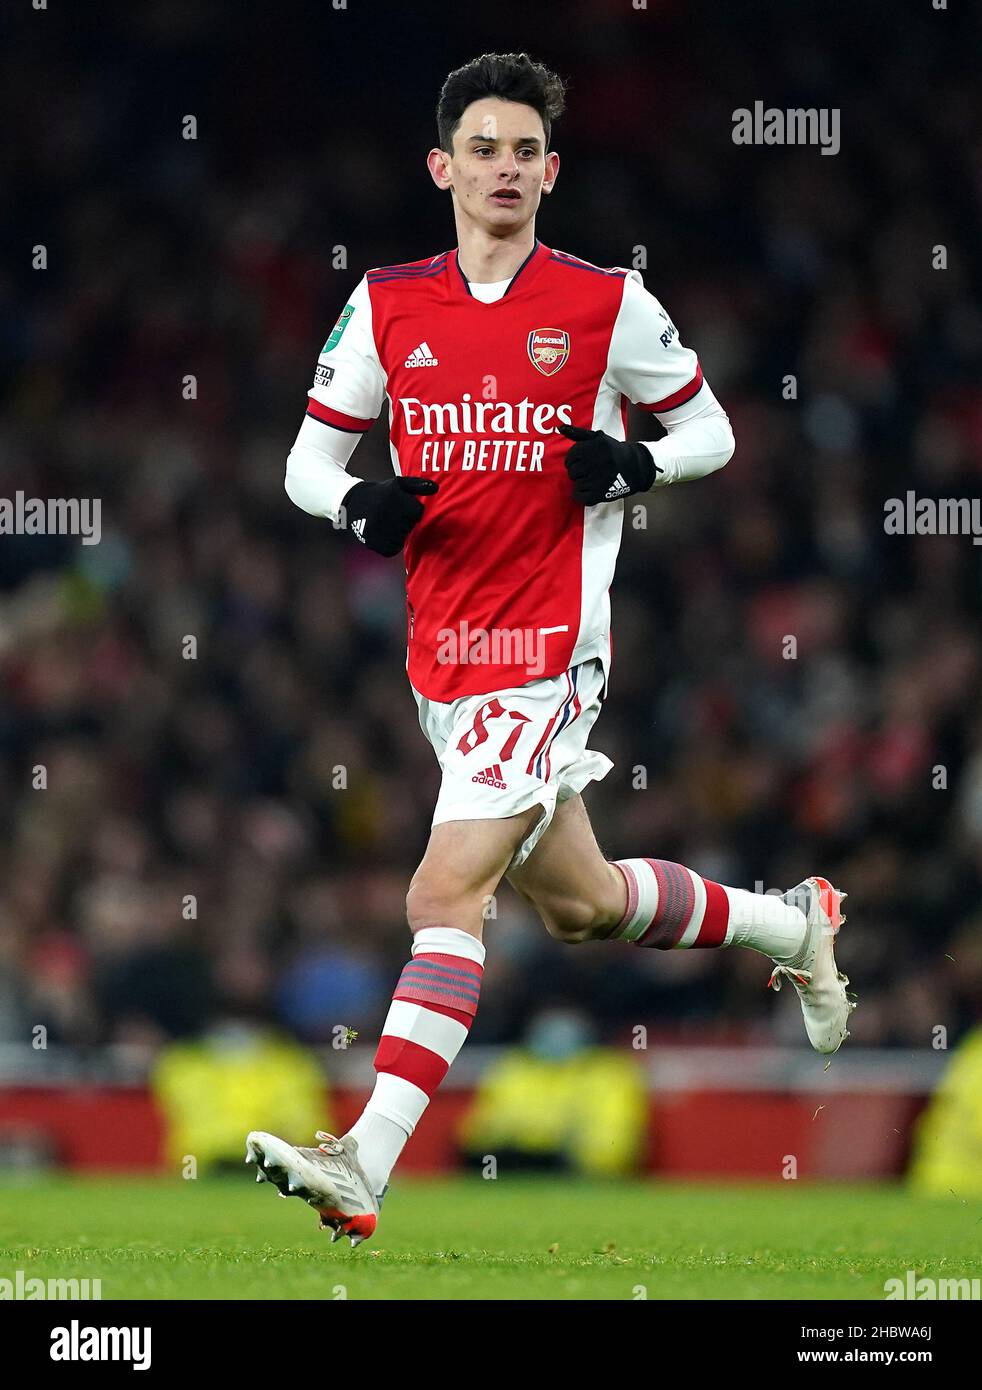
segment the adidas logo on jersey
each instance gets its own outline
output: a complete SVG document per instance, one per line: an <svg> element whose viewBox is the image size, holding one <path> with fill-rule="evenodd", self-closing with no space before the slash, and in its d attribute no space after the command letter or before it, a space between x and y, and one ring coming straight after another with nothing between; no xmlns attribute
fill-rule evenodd
<svg viewBox="0 0 982 1390"><path fill-rule="evenodd" d="M472 782L490 786L496 789L503 790L508 789L504 781L500 765L496 764L472 777Z"/></svg>
<svg viewBox="0 0 982 1390"><path fill-rule="evenodd" d="M605 500L614 500L630 493L630 488L621 474L618 474L616 478L607 491L605 495Z"/></svg>
<svg viewBox="0 0 982 1390"><path fill-rule="evenodd" d="M352 523L351 530L360 542L365 544L364 530L366 522L364 518L360 518Z"/></svg>
<svg viewBox="0 0 982 1390"><path fill-rule="evenodd" d="M407 368L435 366L439 364L428 344L424 341L411 352L403 364Z"/></svg>

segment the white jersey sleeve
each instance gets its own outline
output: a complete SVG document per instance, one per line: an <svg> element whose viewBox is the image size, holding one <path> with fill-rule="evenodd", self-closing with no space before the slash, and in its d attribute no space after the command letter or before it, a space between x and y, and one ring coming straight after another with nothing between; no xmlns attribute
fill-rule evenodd
<svg viewBox="0 0 982 1390"><path fill-rule="evenodd" d="M385 396L386 380L375 345L372 324L372 308L366 280L361 279L320 352L308 401L307 413L287 461L286 490L292 501L309 513L336 521L343 498L359 479L347 473L347 464L362 434L368 430L381 411Z"/></svg>
<svg viewBox="0 0 982 1390"><path fill-rule="evenodd" d="M611 385L635 404L659 417L685 418L685 407L694 401L705 385L695 351L683 346L675 326L658 300L646 290L638 271L629 271L625 279L623 297L611 338L606 376Z"/></svg>
<svg viewBox="0 0 982 1390"><path fill-rule="evenodd" d="M375 344L372 319L372 307L367 282L364 276L357 286L326 341L319 356L313 385L308 397L314 417L335 427L358 433L365 432L380 414L385 395L386 379Z"/></svg>
<svg viewBox="0 0 982 1390"><path fill-rule="evenodd" d="M660 302L644 288L639 272L631 270L626 275L622 302L612 333L605 382L643 410L655 415L668 432L666 439L645 443L660 470L654 486L700 477L724 465L733 454L734 442L729 420L704 378L696 353L682 344L677 330Z"/></svg>

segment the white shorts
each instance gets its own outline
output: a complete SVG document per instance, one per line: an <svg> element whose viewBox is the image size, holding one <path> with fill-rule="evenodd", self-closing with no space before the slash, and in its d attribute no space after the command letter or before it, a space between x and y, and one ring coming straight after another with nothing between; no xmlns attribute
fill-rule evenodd
<svg viewBox="0 0 982 1390"><path fill-rule="evenodd" d="M606 678L601 660L591 659L558 676L534 680L519 687L442 703L429 700L415 691L421 727L435 750L443 775L432 825L458 820L507 818L540 804L544 813L518 850L509 867L514 868L525 861L552 820L557 804L580 792L590 781L603 779L614 765L609 758L585 747L600 708Z"/></svg>

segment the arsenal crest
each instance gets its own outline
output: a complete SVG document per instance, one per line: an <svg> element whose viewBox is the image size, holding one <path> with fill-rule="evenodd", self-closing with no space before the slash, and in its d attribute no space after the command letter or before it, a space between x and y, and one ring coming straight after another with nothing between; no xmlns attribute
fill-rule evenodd
<svg viewBox="0 0 982 1390"><path fill-rule="evenodd" d="M544 328L531 331L528 337L528 354L533 366L544 375L550 376L559 371L568 359L570 348L570 335L567 331L550 328Z"/></svg>

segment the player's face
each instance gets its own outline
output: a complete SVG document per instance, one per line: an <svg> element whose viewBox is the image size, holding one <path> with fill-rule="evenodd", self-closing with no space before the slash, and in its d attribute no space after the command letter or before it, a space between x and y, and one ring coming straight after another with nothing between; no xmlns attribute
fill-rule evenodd
<svg viewBox="0 0 982 1390"><path fill-rule="evenodd" d="M431 151L431 172L440 186L451 188L459 212L494 235L509 235L525 227L534 216L543 194L551 192L559 167L558 155L546 152L544 130L539 114L530 106L497 98L484 98L467 107L453 138L453 155ZM434 168L433 155L443 155Z"/></svg>

